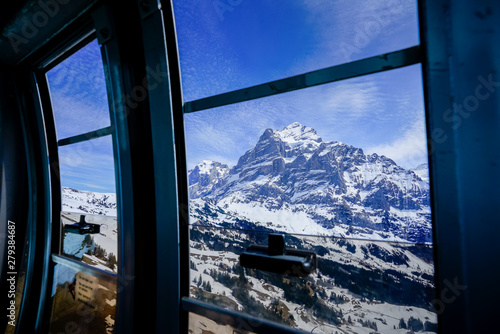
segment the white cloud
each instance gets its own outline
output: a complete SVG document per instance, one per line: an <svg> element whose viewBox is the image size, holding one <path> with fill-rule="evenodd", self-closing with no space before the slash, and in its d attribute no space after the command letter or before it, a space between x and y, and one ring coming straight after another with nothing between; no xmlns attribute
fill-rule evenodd
<svg viewBox="0 0 500 334"><path fill-rule="evenodd" d="M426 139L425 126L422 119L419 119L414 122L411 127L407 130L398 138L392 142L369 147L364 150L367 154L375 153L389 157L401 166L405 168L413 168L419 165L419 164L427 162L427 144Z"/></svg>

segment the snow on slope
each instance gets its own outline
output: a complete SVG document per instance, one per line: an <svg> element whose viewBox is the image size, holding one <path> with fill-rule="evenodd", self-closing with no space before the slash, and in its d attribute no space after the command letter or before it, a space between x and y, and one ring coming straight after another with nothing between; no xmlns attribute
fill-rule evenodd
<svg viewBox="0 0 500 334"><path fill-rule="evenodd" d="M324 305L339 317L336 324L317 317L315 312L318 308L288 299L285 290L270 283L265 277L255 275L253 271L246 271L247 288L249 297L273 312L273 303L279 303L284 315L284 320L293 319L290 325L308 332L333 333L337 330L343 333L374 333L373 328L366 327L368 323L377 325L377 333L408 333L408 329L399 328L401 318L407 323L411 319L417 319L429 325L438 323L436 314L428 309L410 304L392 303L353 292L360 289L350 289L363 281L361 291L366 290L368 282L380 292L386 289L389 296L392 290L397 300L400 280L405 280L405 287L412 282L418 286L431 288L427 290L429 302L433 297L433 267L432 262L416 255L419 247L431 254L430 246L416 246L409 244L396 244L358 240L351 240L322 237L301 237L301 249L324 249L319 256L324 261L330 261L328 267L320 266L316 272L308 277L302 284L309 287L317 300L315 305ZM214 243L199 242L197 232L191 242L191 291L193 296L199 296L200 281L211 284L210 292L205 292L205 297L230 299L232 303L225 302L224 306L258 316L258 311L247 304L246 299L240 299L240 293L227 287L227 280L222 284L212 276L211 272L228 273L232 280L241 282L241 275L234 271L234 266L238 265L238 251L234 252L241 241L254 239L254 232L201 227L193 227L204 235L209 234ZM351 277L351 284L343 284L340 275L330 275L322 269L332 269L333 266L344 272L344 277ZM411 292L417 295L424 293L418 290ZM433 333L429 329L421 333ZM371 273L369 281L365 275ZM284 275L283 282L289 279ZM381 282L372 281L372 277ZM376 292L375 295L385 296Z"/></svg>
<svg viewBox="0 0 500 334"><path fill-rule="evenodd" d="M72 225L79 222L81 215L85 215L85 222L100 225L100 234L95 234L83 235L72 233L64 233L63 227L63 253L81 260L98 268L109 270L101 261L94 256L87 255L87 252L93 252L97 244L104 249L108 255L112 253L117 257L117 250L118 242L117 233L118 227L116 215L116 194L112 193L98 193L87 191L80 191L75 189L62 187L62 208L61 221L63 225Z"/></svg>
<svg viewBox="0 0 500 334"><path fill-rule="evenodd" d="M62 187L62 201L63 211L85 213L117 217L116 206L116 193L99 193L88 191L82 191L66 187Z"/></svg>
<svg viewBox="0 0 500 334"><path fill-rule="evenodd" d="M411 170L416 173L421 179L427 183L429 183L429 167L428 163L424 163L419 165L415 168Z"/></svg>
<svg viewBox="0 0 500 334"><path fill-rule="evenodd" d="M255 146L241 156L236 166L230 169L225 166L222 173L218 162L202 161L189 175L191 200L196 200L191 207L204 206L198 200L212 200L220 209L242 218L268 225L272 223L276 230L292 233L314 234L360 238L431 243L430 203L429 184L418 175L425 175L425 165L419 166L419 173L401 168L389 158L375 154L365 155L362 150L337 141L323 142L313 129L294 122L282 130L266 129ZM198 214L191 210L192 222L196 223ZM201 171L205 177L205 182L200 182ZM212 223L218 224L213 216Z"/></svg>

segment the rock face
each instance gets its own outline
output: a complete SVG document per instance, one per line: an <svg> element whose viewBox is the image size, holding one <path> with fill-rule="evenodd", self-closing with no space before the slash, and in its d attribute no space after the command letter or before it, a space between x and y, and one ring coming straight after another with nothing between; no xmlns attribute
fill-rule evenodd
<svg viewBox="0 0 500 334"><path fill-rule="evenodd" d="M206 196L210 193L213 189L218 187L220 182L224 177L228 175L229 171L228 166L217 162L209 161L203 161L197 165L194 169L189 172L189 194L191 198L196 198Z"/></svg>
<svg viewBox="0 0 500 334"><path fill-rule="evenodd" d="M293 123L281 130L266 129L255 146L240 157L238 163L230 169L225 165L215 162L204 161L189 172L190 192L194 210L205 202L220 208L214 209L269 226L269 223L286 232L298 232L291 216L301 215L303 223L308 225L307 230L320 234L427 243L431 243L430 201L429 184L418 175L426 175L425 166L418 166L418 172L406 170L387 157L375 154L365 155L361 149L337 141L325 142L317 135L315 130L298 123ZM192 218L195 222L200 213L192 212ZM269 213L269 220L262 220L265 211ZM277 220L278 213L287 218ZM213 224L219 223L214 216Z"/></svg>

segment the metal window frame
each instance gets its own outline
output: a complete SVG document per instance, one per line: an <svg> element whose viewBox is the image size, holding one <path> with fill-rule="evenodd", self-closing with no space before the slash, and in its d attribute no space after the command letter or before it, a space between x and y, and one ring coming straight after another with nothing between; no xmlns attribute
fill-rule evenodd
<svg viewBox="0 0 500 334"><path fill-rule="evenodd" d="M32 332L44 325L44 316L47 310L45 306L48 293L47 288L51 283L50 273L52 269L48 257L51 250L51 242L52 232L50 223L52 219L54 202L50 196L52 183L57 181L51 178L48 150L49 146L45 136L49 136L50 126L45 127L45 116L41 109L36 87L34 83L35 79L31 72L23 71L23 75L16 77L16 89L21 92L18 96L18 104L22 115L23 135L27 154L28 176L28 188L30 194L26 238L29 240L24 251L28 253L26 263L26 273L23 296L17 321L16 331L20 332L24 331ZM34 109L36 113L29 113Z"/></svg>
<svg viewBox="0 0 500 334"><path fill-rule="evenodd" d="M223 308L218 306L191 298L182 298L182 308L187 311L210 319L217 323L230 326L234 329L255 332L261 334L302 334L311 333L299 329L295 329L288 326L284 325L261 318L256 317L245 313Z"/></svg>
<svg viewBox="0 0 500 334"><path fill-rule="evenodd" d="M57 142L59 147L78 143L83 142L113 134L113 130L114 130L113 126L110 126L103 128L84 133L61 139Z"/></svg>
<svg viewBox="0 0 500 334"><path fill-rule="evenodd" d="M45 73L49 70L69 57L75 52L95 38L92 21L88 13L93 8L91 3L70 21L66 23L64 31L59 31L57 35L20 60L15 70L22 75L16 76L16 89L20 92L17 97L22 116L28 166L28 181L30 196L30 207L28 221L28 257L24 293L16 329L17 333L23 332L44 333L48 332L51 315L51 291L55 265L60 249L60 229L61 191L58 150L58 144L49 88ZM95 138L94 132L99 136L110 131L109 127L92 132L90 137L85 134L63 139L60 146ZM82 264L82 269L87 266Z"/></svg>
<svg viewBox="0 0 500 334"><path fill-rule="evenodd" d="M156 229L157 251L157 292L161 297L157 299L156 330L161 333L167 328L174 333L188 333L188 315L180 306L182 297L189 293L189 246L183 240L189 240L187 209L187 170L184 143L184 127L182 115L182 92L181 88L173 11L170 3L163 3L158 0L140 0L138 5L141 16L141 23L145 61L147 72L149 111L151 116L151 132L154 157L156 214L157 222ZM158 71L162 74L159 79Z"/></svg>
<svg viewBox="0 0 500 334"><path fill-rule="evenodd" d="M19 108L23 114L25 138L28 155L28 181L31 197L28 226L28 257L24 293L18 320L17 332L33 332L40 333L48 331L51 308L51 289L54 271L54 264L50 259L50 255L59 253L60 242L52 242L60 239L60 226L56 222L60 221L61 194L56 133L48 88L39 60L44 59L47 45L23 60L16 68L23 74L17 78L18 100ZM72 34L64 34L50 43L50 47L58 52L67 46L69 41L74 40L75 34L81 34L81 30L89 27L81 24L79 16L73 24L80 29L74 29Z"/></svg>
<svg viewBox="0 0 500 334"><path fill-rule="evenodd" d="M424 63L424 58L421 45L417 45L412 47L351 62L337 65L257 85L186 102L183 105L183 114L186 114L266 97L353 78ZM257 318L241 312L224 309L212 304L202 302L185 295L182 299L182 309L209 318L217 322L236 326L245 324L247 330L255 329L260 333L305 333L305 332L277 323ZM187 179L187 174L183 177ZM189 281L189 272L187 277Z"/></svg>

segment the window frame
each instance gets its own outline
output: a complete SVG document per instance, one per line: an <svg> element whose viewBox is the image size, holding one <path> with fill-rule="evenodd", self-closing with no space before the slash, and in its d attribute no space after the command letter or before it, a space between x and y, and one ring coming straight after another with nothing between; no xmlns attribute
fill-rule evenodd
<svg viewBox="0 0 500 334"><path fill-rule="evenodd" d="M45 224L50 231L50 238L46 241L50 246L49 251L46 250L47 271L44 279L46 292L45 298L39 303L43 306L44 312L39 314L37 329L48 331L52 314L52 285L55 273L54 267L58 264L111 281L117 281L118 274L97 269L85 263L72 260L61 254L62 237L61 232L62 188L60 177L59 154L59 147L65 146L91 140L108 135L112 137L113 144L115 142L113 130L113 125L65 138L58 139L56 135L55 119L51 99L51 94L46 73L81 49L96 38L96 33L87 17L85 29L73 31L69 36L64 36L58 48L47 56L41 57L42 61L38 62L33 70L32 86L37 88L38 105L39 111L43 116L43 123L45 130L49 169L50 185L50 195L46 197L51 201L51 221ZM121 240L118 236L117 241L119 246ZM114 161L116 156L113 148ZM118 226L118 235L120 234ZM39 323L43 320L43 324Z"/></svg>
<svg viewBox="0 0 500 334"><path fill-rule="evenodd" d="M297 75L227 92L205 97L190 101L183 102L182 111L183 115L191 113L280 94L316 86L382 72L413 65L421 64L422 68L421 74L425 83L425 70L426 60L424 56L424 47L422 43L405 49L393 51L354 61L332 66ZM283 325L255 317L239 311L224 309L213 304L203 302L184 294L182 298L182 309L187 312L192 312L220 323L234 325L235 329L254 330L259 333L267 334L280 333L306 333L305 331L288 327ZM418 8L418 21L420 34L423 33L422 3L417 0L415 4ZM182 235L189 235L189 225L183 227L181 223L180 227ZM426 122L428 118L427 97L424 93ZM182 273L186 276L185 280L189 281L189 273ZM434 232L434 214L432 214L432 224ZM433 212L435 205L431 202L431 212ZM187 172L181 176L187 180ZM187 252L189 257L189 251L184 248L183 252ZM429 133L429 127L427 127L427 136ZM186 203L186 208L190 204Z"/></svg>

